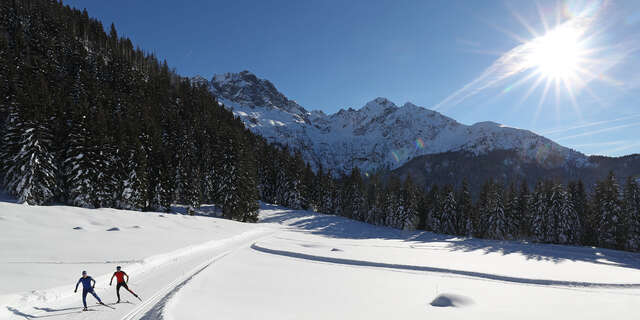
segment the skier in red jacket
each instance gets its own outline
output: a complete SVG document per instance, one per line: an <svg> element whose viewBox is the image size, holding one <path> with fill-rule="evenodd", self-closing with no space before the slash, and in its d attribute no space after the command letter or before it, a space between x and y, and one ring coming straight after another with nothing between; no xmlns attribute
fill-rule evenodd
<svg viewBox="0 0 640 320"><path fill-rule="evenodd" d="M129 276L123 271L121 271L121 267L117 266L117 270L113 275L111 279L110 284L111 286L114 276L117 280L116 291L118 299L116 303L120 303L120 296L119 291L121 287L123 287L137 298L141 300L138 295L131 290L129 289L127 284L129 279ZM126 276L126 280L125 282L125 278Z"/></svg>

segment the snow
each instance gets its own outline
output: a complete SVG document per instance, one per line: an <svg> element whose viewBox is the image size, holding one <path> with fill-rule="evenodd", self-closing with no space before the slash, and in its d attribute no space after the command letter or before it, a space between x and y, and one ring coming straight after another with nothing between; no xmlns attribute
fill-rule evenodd
<svg viewBox="0 0 640 320"><path fill-rule="evenodd" d="M0 263L0 318L19 319L46 316L60 316L65 319L422 319L537 319L541 318L622 319L634 317L640 301L640 254L595 248L474 239L379 227L338 217L261 204L259 224L245 224L212 217L105 209L95 210L60 206L38 207L0 201L0 249L3 253ZM126 303L114 305L115 310L91 306L97 312L79 313L80 297L72 290L81 270L86 269L97 281L97 292L106 302L114 302L115 289L106 285L116 265L121 265L131 277L130 287L144 298L141 303L123 292ZM121 231L108 232L111 227Z"/></svg>
<svg viewBox="0 0 640 320"><path fill-rule="evenodd" d="M255 224L245 224L217 218L161 213L148 213L111 209L88 209L64 206L30 206L7 202L0 202L0 250L2 254L0 260L0 319L17 314L10 309L32 315L40 313L36 308L64 309L70 305L77 307L80 300L73 290L82 270L87 270L97 281L97 293L106 301L115 301L115 289L107 284L117 264L132 276L131 288L144 296L151 296L157 286L164 284L165 279L172 280L176 272L180 274L207 258L213 253L218 253L234 243L262 235L266 230Z"/></svg>
<svg viewBox="0 0 640 320"><path fill-rule="evenodd" d="M302 151L303 158L315 168L321 165L325 168L348 172L355 166L366 171L384 167L392 169L398 168L414 157L451 151L467 151L477 155L496 150L516 150L522 158L530 161L544 162L550 157L566 160L553 165L561 166L570 163L580 164L587 161L585 155L561 146L546 138L529 131L514 128L490 121L477 123L469 126L460 123L437 112L408 102L399 107L386 98L379 97L367 103L360 110L342 109L334 114L327 115L320 111L309 111L283 95L270 83L244 70L240 73L229 73L214 76L210 84L210 89L226 107L233 111L251 131L265 137L268 141L286 145Z"/></svg>
<svg viewBox="0 0 640 320"><path fill-rule="evenodd" d="M264 206L261 215L262 222L282 231L254 243L251 247L235 253L233 258L221 260L214 269L204 270L170 300L163 313L165 319L206 319L210 314L203 314L199 306L206 305L217 317L225 319L445 319L537 319L541 317L593 319L612 318L628 318L636 313L635 307L640 301L640 256L636 254L588 248L489 241L449 237L423 232L413 232L377 227L337 217Z"/></svg>

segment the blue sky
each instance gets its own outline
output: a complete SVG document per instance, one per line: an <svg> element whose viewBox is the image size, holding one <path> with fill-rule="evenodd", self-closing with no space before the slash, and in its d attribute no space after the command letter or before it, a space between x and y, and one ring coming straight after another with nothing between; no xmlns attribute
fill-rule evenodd
<svg viewBox="0 0 640 320"><path fill-rule="evenodd" d="M209 78L218 73L248 70L271 81L286 95L308 109L320 109L330 114L344 107L358 108L378 96L386 97L400 105L407 101L436 110L465 124L489 120L540 133L564 145L588 154L621 155L640 152L640 5L640 1L575 0L571 1L459 1L455 0L429 1L335 1L331 0L287 1L146 1L128 0L94 1L66 0L65 4L88 10L90 15L103 21L106 29L114 21L120 34L131 38L134 43L164 59L181 74L187 76L200 75ZM573 51L573 47L548 49L544 41L535 42L563 26L578 31L579 64L570 56L564 60L556 57ZM560 81L554 68L570 69ZM531 57L535 57L535 66L526 65ZM557 46L566 46L562 37Z"/></svg>

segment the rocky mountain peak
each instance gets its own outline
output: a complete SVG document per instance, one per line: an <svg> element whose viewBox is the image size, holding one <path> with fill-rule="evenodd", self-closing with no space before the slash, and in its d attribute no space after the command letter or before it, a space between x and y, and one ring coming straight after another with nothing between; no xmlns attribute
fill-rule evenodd
<svg viewBox="0 0 640 320"><path fill-rule="evenodd" d="M209 85L209 81L205 78L200 75L196 75L190 79L192 84L197 85Z"/></svg>
<svg viewBox="0 0 640 320"><path fill-rule="evenodd" d="M360 111L365 112L370 115L374 115L382 113L386 110L391 109L397 109L397 106L392 102L386 98L382 97L378 97L373 100L369 101Z"/></svg>
<svg viewBox="0 0 640 320"><path fill-rule="evenodd" d="M238 73L231 73L217 74L212 77L210 89L219 99L229 101L246 106L270 108L283 110L300 116L308 114L308 111L299 105L294 101L290 100L280 92L277 89L270 81L259 78L254 74L246 70Z"/></svg>
<svg viewBox="0 0 640 320"><path fill-rule="evenodd" d="M523 161L544 161L548 158L559 159L552 164L562 165L572 159L583 159L584 155L563 147L543 137L526 130L505 127L495 122L481 122L470 126L462 124L437 112L408 102L399 107L387 98L379 97L368 102L360 109L347 108L330 115L320 111L309 112L277 90L271 82L259 78L250 72L244 71L238 73L227 73L214 76L210 84L211 91L244 122L247 128L273 142L301 152L304 159L315 167L321 166L334 172L349 171L356 166L365 171L381 168L399 168L412 159L424 155L462 151L470 154L481 155L497 150L510 150L517 153Z"/></svg>

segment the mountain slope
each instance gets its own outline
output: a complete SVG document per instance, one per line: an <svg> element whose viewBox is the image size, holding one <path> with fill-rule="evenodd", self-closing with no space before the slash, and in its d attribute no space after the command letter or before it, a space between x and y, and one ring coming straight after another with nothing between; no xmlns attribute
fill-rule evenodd
<svg viewBox="0 0 640 320"><path fill-rule="evenodd" d="M581 180L588 190L592 190L596 183L604 178L611 171L615 172L619 184L623 185L625 178L631 176L636 177L640 176L640 155L632 155L616 158L597 156L589 156L584 162L572 161L567 162L562 166L553 166L552 157L549 165L535 161L529 161L523 158L515 150L493 150L485 154L477 155L464 151L456 151L419 156L409 161L401 167L394 170L393 174L404 178L409 175L420 185L426 186L447 184L459 186L463 178L466 179L473 194L477 195L484 183L491 178L505 184L524 182L528 183L529 188L533 188L539 179L547 179L563 183Z"/></svg>
<svg viewBox="0 0 640 320"><path fill-rule="evenodd" d="M506 127L492 122L481 122L470 126L462 124L437 112L408 103L399 107L386 98L377 98L369 102L359 110L343 109L329 116L321 111L309 111L280 93L271 82L259 78L247 71L238 73L228 73L214 76L209 85L210 90L245 123L250 130L263 136L270 142L287 145L302 152L304 159L316 167L320 166L334 170L349 172L354 166L369 171L383 168L396 169L418 156L455 151L462 151L480 155L496 150L512 150L523 160L550 168L587 165L587 157L530 131ZM199 76L196 81L203 82Z"/></svg>

